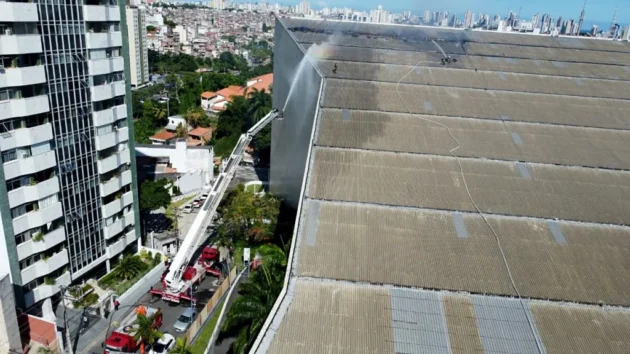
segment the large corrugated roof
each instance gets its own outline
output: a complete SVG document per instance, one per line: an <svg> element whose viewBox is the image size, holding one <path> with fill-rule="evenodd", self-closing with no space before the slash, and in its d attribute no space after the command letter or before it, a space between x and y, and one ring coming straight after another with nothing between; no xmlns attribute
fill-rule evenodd
<svg viewBox="0 0 630 354"><path fill-rule="evenodd" d="M290 19L280 21L305 51L317 44L312 53L315 65L325 78L294 248L289 288L264 335L259 353L625 353L630 342L630 181L630 44L619 42L429 28ZM442 66L441 49L458 61Z"/></svg>

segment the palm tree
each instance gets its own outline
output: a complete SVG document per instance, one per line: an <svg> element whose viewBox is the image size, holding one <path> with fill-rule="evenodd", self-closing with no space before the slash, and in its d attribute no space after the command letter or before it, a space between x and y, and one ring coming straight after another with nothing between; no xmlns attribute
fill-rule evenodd
<svg viewBox="0 0 630 354"><path fill-rule="evenodd" d="M186 112L184 119L185 118L189 126L195 127L199 126L206 117L206 113L199 107L195 107L190 109Z"/></svg>
<svg viewBox="0 0 630 354"><path fill-rule="evenodd" d="M239 331L235 341L232 345L232 351L236 354L245 354L251 346L264 323L268 314L271 310L278 294L274 290L260 282L252 280L240 286L240 297L235 299L222 326L222 333L233 333Z"/></svg>
<svg viewBox="0 0 630 354"><path fill-rule="evenodd" d="M254 89L247 93L249 109L248 112L253 121L256 122L263 118L264 116L268 114L271 109L272 105L271 95L266 92L265 89L260 90Z"/></svg>
<svg viewBox="0 0 630 354"><path fill-rule="evenodd" d="M132 333L135 341L140 344L140 350L141 354L145 354L145 343L154 343L158 340L163 337L163 334L153 327L156 314L148 316L141 314L137 315L136 323L132 329L131 333Z"/></svg>
<svg viewBox="0 0 630 354"><path fill-rule="evenodd" d="M177 338L176 346L169 352L172 354L192 354L192 348L191 346L187 344L187 338Z"/></svg>
<svg viewBox="0 0 630 354"><path fill-rule="evenodd" d="M187 136L188 132L187 127L183 124L181 123L176 127L175 134L178 138L184 138Z"/></svg>
<svg viewBox="0 0 630 354"><path fill-rule="evenodd" d="M123 280L128 280L132 279L138 275L143 269L145 265L139 257L131 256L124 256L113 271L116 277Z"/></svg>

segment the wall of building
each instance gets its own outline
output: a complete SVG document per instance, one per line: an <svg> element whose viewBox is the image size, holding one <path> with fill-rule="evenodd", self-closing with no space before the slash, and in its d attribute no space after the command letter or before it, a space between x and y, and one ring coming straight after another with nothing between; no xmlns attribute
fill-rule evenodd
<svg viewBox="0 0 630 354"><path fill-rule="evenodd" d="M195 171L213 171L213 149L206 147L188 147L185 141L178 141L173 145L137 145L135 151L137 157L168 157L172 168L176 169L178 173L185 173Z"/></svg>
<svg viewBox="0 0 630 354"><path fill-rule="evenodd" d="M286 200L290 206L297 207L304 175L306 162L318 104L318 99L322 78L313 66L307 61L298 76L296 86L286 106L287 98L296 72L304 56L303 52L280 21L276 20L275 33L273 107L284 111L284 119L280 120L276 119L272 124L271 163L270 174L270 192Z"/></svg>
<svg viewBox="0 0 630 354"><path fill-rule="evenodd" d="M16 307L13 290L10 278L8 274L0 274L0 353L8 353L12 350L21 350L22 346L21 344L19 328L17 320ZM4 271L10 268L2 268Z"/></svg>

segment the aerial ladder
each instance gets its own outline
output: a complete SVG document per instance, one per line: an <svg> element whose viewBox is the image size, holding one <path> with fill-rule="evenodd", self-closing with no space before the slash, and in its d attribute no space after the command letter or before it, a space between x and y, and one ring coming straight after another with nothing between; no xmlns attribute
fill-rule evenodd
<svg viewBox="0 0 630 354"><path fill-rule="evenodd" d="M213 184L211 190L179 248L178 252L172 260L166 274L163 279L163 289L151 289L152 295L161 295L165 301L179 302L183 299L193 301L192 289L203 279L203 271L197 262L191 265L192 258L198 248L207 237L207 230L216 214L217 208L230 182L234 176L236 169L241 161L245 149L250 143L254 136L275 119L282 119L282 112L274 108L270 113L260 120L245 133L241 135L225 166Z"/></svg>

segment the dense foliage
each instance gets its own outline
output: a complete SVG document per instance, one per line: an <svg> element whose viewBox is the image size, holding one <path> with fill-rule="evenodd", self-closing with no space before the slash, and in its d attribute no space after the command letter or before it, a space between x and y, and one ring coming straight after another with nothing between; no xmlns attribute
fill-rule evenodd
<svg viewBox="0 0 630 354"><path fill-rule="evenodd" d="M279 247L275 245L262 245L257 251L261 258L261 267L252 272L248 280L240 286L239 293L240 297L235 299L221 328L221 339L231 335L236 338L231 347L231 352L237 354L244 354L248 352L255 340L274 304L282 288L287 262L286 253Z"/></svg>
<svg viewBox="0 0 630 354"><path fill-rule="evenodd" d="M167 208L171 201L171 196L166 188L169 181L165 179L161 179L156 181L146 180L140 185L140 210L145 213L162 208Z"/></svg>
<svg viewBox="0 0 630 354"><path fill-rule="evenodd" d="M280 212L280 201L275 197L269 194L258 195L245 191L244 185L240 185L225 198L219 210L221 217L217 229L219 242L226 245L241 244L257 244L272 241Z"/></svg>
<svg viewBox="0 0 630 354"><path fill-rule="evenodd" d="M247 92L247 99L244 97L234 97L232 102L227 105L226 109L219 114L217 128L214 135L214 139L208 144L214 145L214 152L216 156L225 156L230 153L238 141L240 134L244 133L254 124L268 113L271 109L272 101L270 93L263 90L259 91L254 89L254 90ZM259 133L253 140L253 145L257 154L261 164L266 164L269 160L271 127L269 125Z"/></svg>

